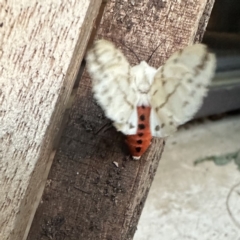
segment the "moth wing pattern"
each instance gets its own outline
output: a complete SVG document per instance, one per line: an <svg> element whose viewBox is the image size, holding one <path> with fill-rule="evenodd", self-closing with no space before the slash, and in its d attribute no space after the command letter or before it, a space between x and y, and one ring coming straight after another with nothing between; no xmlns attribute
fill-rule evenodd
<svg viewBox="0 0 240 240"><path fill-rule="evenodd" d="M158 137L165 137L176 131L177 127L191 119L200 107L207 92L207 88L209 85L214 74L216 62L214 54L209 53L206 46L202 44L196 44L188 47L176 52L167 60L165 64L158 69L155 75L149 94L150 102L152 109L150 118L152 135Z"/></svg>
<svg viewBox="0 0 240 240"><path fill-rule="evenodd" d="M89 72L92 79L92 87L94 96L98 103L104 111L106 116L113 121L113 124L117 130L122 132L127 135L136 133L137 129L137 98L135 82L131 74L131 67L122 52L115 47L111 42L104 40L95 40L93 47L88 52L86 58L88 72Z"/></svg>

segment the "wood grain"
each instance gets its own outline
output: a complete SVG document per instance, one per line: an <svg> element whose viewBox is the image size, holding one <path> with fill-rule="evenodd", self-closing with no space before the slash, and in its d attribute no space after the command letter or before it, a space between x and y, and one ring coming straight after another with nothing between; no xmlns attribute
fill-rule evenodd
<svg viewBox="0 0 240 240"><path fill-rule="evenodd" d="M35 216L28 240L37 239L41 240L50 239L93 240L97 239L106 240L129 240L133 238L142 209L157 168L163 149L164 139L154 139L150 148L140 161L134 161L129 158L124 141L124 136L116 132L104 115L92 97L90 80L86 71L80 82L76 100L70 112L70 117L64 132L51 170L48 179L48 184L46 188L40 205ZM142 60L146 59L156 50L151 59L150 64L154 66L159 66L176 50L194 42L197 31L205 31L198 28L201 19L206 8L207 0L158 1L152 0L114 0L108 2L99 28L97 32L96 38L105 38L113 41L124 53L132 65L138 63L135 53ZM206 26L202 23L202 28Z"/></svg>
<svg viewBox="0 0 240 240"><path fill-rule="evenodd" d="M58 133L62 117L67 105L78 70L90 35L94 20L97 14L101 1L84 0L58 1L53 0L31 1L22 0L18 1L0 1L0 136L0 186L1 190L0 203L0 240L6 240L25 239L32 219L40 199L55 152L54 145L54 139Z"/></svg>

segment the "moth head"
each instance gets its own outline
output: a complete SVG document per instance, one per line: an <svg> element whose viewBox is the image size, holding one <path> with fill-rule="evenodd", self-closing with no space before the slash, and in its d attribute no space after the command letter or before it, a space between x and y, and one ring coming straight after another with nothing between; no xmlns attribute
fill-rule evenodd
<svg viewBox="0 0 240 240"><path fill-rule="evenodd" d="M146 94L149 92L153 79L154 73L155 75L156 70L148 65L145 61L143 61L138 65L134 66L131 70L132 72L132 76L134 77L137 88L140 93Z"/></svg>
<svg viewBox="0 0 240 240"><path fill-rule="evenodd" d="M132 73L132 75L134 78L135 83L138 91L141 93L145 94L148 93L149 89L150 89L151 83L149 80L148 72L146 71L149 66L148 65L146 62L141 62L140 64L135 66L131 69Z"/></svg>

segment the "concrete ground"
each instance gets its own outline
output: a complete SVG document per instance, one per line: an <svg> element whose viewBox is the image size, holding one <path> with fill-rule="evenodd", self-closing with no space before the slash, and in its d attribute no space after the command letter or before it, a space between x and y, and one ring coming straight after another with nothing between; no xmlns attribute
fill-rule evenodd
<svg viewBox="0 0 240 240"><path fill-rule="evenodd" d="M232 115L216 121L205 120L203 123L192 123L181 129L173 136L168 138L166 146L147 200L135 235L134 240L240 240L240 172L238 169L237 160L240 167L240 153L237 159L237 153L240 149L240 115ZM215 156L216 165L213 161L206 161L194 166L194 161L209 156ZM235 153L229 157L224 155L229 153ZM221 165L227 162L229 164Z"/></svg>

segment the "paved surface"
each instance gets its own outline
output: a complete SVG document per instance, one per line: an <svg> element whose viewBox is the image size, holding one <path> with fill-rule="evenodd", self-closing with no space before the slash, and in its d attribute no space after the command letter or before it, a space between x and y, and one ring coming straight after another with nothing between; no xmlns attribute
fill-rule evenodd
<svg viewBox="0 0 240 240"><path fill-rule="evenodd" d="M211 155L222 156L227 153L235 152L240 149L240 115L226 117L220 120L214 121L207 120L202 123L197 123L189 124L186 129L181 129L173 136L168 139L161 161L142 214L134 240L240 240L240 172L233 161L226 165L220 166L208 161L201 163L196 166L193 164L195 160Z"/></svg>

